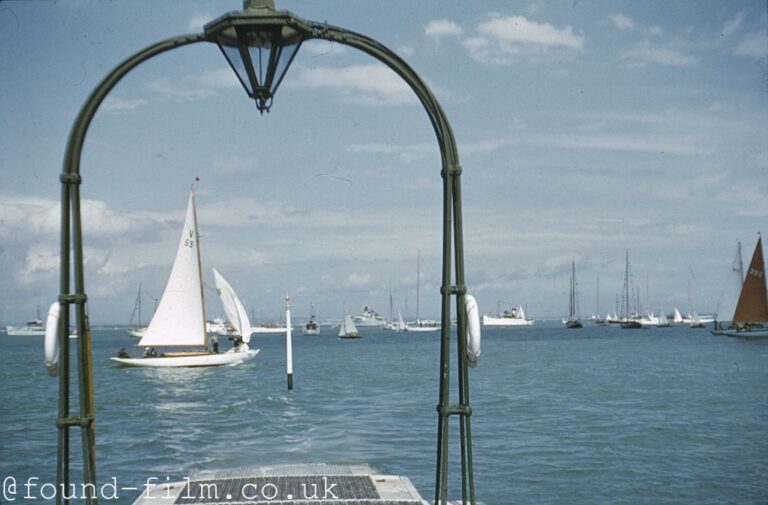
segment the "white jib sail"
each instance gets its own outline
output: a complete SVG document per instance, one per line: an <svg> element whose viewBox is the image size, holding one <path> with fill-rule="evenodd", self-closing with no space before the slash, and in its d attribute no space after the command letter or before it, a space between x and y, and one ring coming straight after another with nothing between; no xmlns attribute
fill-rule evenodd
<svg viewBox="0 0 768 505"><path fill-rule="evenodd" d="M233 325L238 334L242 336L244 342L248 343L252 332L250 322L245 309L243 305L231 286L215 268L213 270L217 292L220 298L226 314L229 320Z"/></svg>
<svg viewBox="0 0 768 505"><path fill-rule="evenodd" d="M173 267L158 307L144 335L138 345L143 347L152 346L206 346L205 321L199 255L199 246L193 190L189 197L185 220Z"/></svg>
<svg viewBox="0 0 768 505"><path fill-rule="evenodd" d="M736 254L725 282L723 292L721 296L720 305L716 317L719 322L727 323L732 321L741 291L743 282L743 271L740 246L738 246Z"/></svg>
<svg viewBox="0 0 768 505"><path fill-rule="evenodd" d="M346 312L339 332L339 336L345 336L353 333L357 333L357 329L353 321L351 316Z"/></svg>

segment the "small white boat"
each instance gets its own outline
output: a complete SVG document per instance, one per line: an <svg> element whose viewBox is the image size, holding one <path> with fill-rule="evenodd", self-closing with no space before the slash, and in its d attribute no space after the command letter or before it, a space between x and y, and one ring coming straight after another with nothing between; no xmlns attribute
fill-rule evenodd
<svg viewBox="0 0 768 505"><path fill-rule="evenodd" d="M283 334L287 333L287 327L276 324L263 324L252 328L251 329L252 334Z"/></svg>
<svg viewBox="0 0 768 505"><path fill-rule="evenodd" d="M338 338L343 339L355 339L360 338L359 333L352 318L346 310L344 316L342 320L338 334Z"/></svg>
<svg viewBox="0 0 768 505"><path fill-rule="evenodd" d="M440 322L433 320L419 320L407 324L404 331L413 332L432 332L440 330L441 326Z"/></svg>
<svg viewBox="0 0 768 505"><path fill-rule="evenodd" d="M387 329L395 331L406 331L407 327L399 310L397 310L398 316L397 321L393 321L387 325Z"/></svg>
<svg viewBox="0 0 768 505"><path fill-rule="evenodd" d="M241 334L230 351L222 353L209 350L204 309L204 300L199 241L193 189L190 193L184 225L171 272L160 302L148 327L138 346L145 348L144 357L130 358L122 349L120 355L110 359L122 365L133 367L190 367L231 365L240 363L257 355L259 351L249 349L250 332L249 323L240 303L230 286L216 273L217 287L226 311L233 310L238 319L234 322ZM187 350L156 353L154 347L166 347L187 348Z"/></svg>

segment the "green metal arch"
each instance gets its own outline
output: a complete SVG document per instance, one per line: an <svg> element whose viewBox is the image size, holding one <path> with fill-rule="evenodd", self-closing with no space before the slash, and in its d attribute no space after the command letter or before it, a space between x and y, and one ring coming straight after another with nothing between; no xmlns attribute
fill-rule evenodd
<svg viewBox="0 0 768 505"><path fill-rule="evenodd" d="M431 122L440 148L443 185L443 244L441 302L441 349L439 377L438 428L436 461L435 503L447 503L448 488L447 481L449 417L459 415L463 503L475 503L473 478L468 371L466 355L466 328L463 238L460 177L461 171L455 139L445 113L427 85L407 63L383 45L367 36L337 27L303 20L290 14L286 21L291 27L304 33L306 39L324 39L356 48L379 60L399 75L417 95ZM203 41L213 42L204 33L170 38L145 48L124 61L105 77L91 93L79 113L70 133L61 176L62 194L60 301L62 308L59 336L61 353L57 461L57 485L69 484L69 426L81 426L84 482L96 484L96 471L91 341L85 306L87 298L84 285L82 231L79 185L81 181L80 160L87 130L100 105L114 86L135 67L156 55L184 46ZM79 334L78 345L80 416L71 418L69 410L69 357L67 332L62 330L69 327L69 304L76 305L76 326ZM451 296L456 296L457 334L458 404L450 404L450 372ZM455 254L453 276L451 266L452 250ZM74 271L74 287L70 275L70 263ZM97 503L97 497L91 497L86 503ZM57 504L62 502L58 495Z"/></svg>

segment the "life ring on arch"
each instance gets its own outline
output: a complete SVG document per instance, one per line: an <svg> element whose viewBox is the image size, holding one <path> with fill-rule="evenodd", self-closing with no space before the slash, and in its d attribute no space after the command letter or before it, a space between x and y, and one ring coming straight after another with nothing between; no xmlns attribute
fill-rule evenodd
<svg viewBox="0 0 768 505"><path fill-rule="evenodd" d="M467 351L468 365L473 368L477 365L477 362L481 353L481 335L479 311L478 305L473 295L465 294L465 307L467 318Z"/></svg>
<svg viewBox="0 0 768 505"><path fill-rule="evenodd" d="M54 302L50 307L47 315L44 346L44 359L48 374L52 376L58 375L59 354L59 328L60 306L59 302Z"/></svg>

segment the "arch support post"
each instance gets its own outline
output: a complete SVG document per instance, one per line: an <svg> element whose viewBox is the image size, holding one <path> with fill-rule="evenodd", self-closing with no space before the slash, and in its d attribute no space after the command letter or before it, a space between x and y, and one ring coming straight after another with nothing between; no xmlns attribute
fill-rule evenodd
<svg viewBox="0 0 768 505"><path fill-rule="evenodd" d="M153 45L137 53L119 65L99 83L83 105L71 129L60 180L61 186L60 290L59 301L61 308L59 327L59 383L57 461L57 490L66 489L70 486L70 428L80 427L83 465L83 483L87 488L96 489L95 409L94 400L91 334L87 316L84 271L82 219L80 204L80 160L87 130L98 108L111 89L131 70L143 62L158 54L189 44L206 40L205 35L193 35L172 38ZM75 306L74 325L77 331L77 362L79 413L73 417L70 412L70 351L69 344L70 312L71 305ZM98 504L98 496L89 493L85 498L86 505ZM56 504L69 503L65 493L56 493Z"/></svg>
<svg viewBox="0 0 768 505"><path fill-rule="evenodd" d="M361 50L386 65L402 78L416 95L425 110L435 133L440 152L443 201L442 234L442 261L440 353L435 493L434 504L448 504L448 477L450 417L458 417L460 450L462 503L475 505L471 435L471 408L470 404L467 353L467 316L465 308L465 293L463 235L459 155L454 136L444 111L427 85L407 63L382 44L364 35L323 23L309 22L286 12L273 18L274 10L263 9L263 15L250 13L238 20L259 25L259 16L269 20L273 29L276 23L300 33L303 41L314 38L329 40ZM70 305L75 304L75 320L78 333L78 367L80 410L79 417L70 417L69 353L66 330L60 331L61 353L59 396L57 487L69 483L69 427L80 425L83 449L84 484L96 484L96 469L91 338L87 316L83 261L83 239L80 203L80 159L87 130L98 108L111 89L131 70L141 63L159 54L187 45L203 41L214 42L214 35L199 34L171 38L148 47L127 59L112 71L93 91L81 109L70 133L62 175L60 300L62 304L61 329L69 328ZM451 401L451 373L452 297L455 297L456 322L456 399ZM86 499L87 504L97 504L97 497ZM61 496L57 496L57 504L61 505Z"/></svg>

